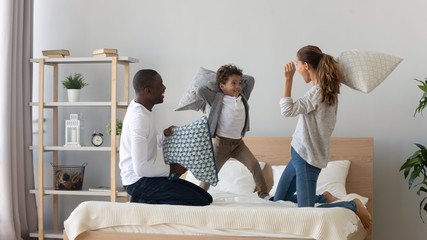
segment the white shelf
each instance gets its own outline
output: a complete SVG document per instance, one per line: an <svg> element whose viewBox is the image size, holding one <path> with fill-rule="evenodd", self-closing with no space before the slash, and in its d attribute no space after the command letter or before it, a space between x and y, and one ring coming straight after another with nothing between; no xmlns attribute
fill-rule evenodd
<svg viewBox="0 0 427 240"><path fill-rule="evenodd" d="M89 146L85 146L77 147L79 146L74 147L70 146L43 146L44 151L103 151L107 152L111 151L111 147L99 147ZM30 150L38 150L38 146L30 146Z"/></svg>
<svg viewBox="0 0 427 240"><path fill-rule="evenodd" d="M63 230L59 231L61 230L56 231L50 230L44 230L44 238L55 239L63 239ZM37 238L39 237L39 233L38 232L34 232L29 234L31 238Z"/></svg>
<svg viewBox="0 0 427 240"><path fill-rule="evenodd" d="M56 190L52 188L45 188L44 193L46 195L62 195L81 196L103 196L107 197L111 196L111 191L99 191L79 190ZM118 197L125 197L127 196L127 192L123 191L116 191ZM38 189L31 189L30 192L32 194L36 194L38 193Z"/></svg>
<svg viewBox="0 0 427 240"><path fill-rule="evenodd" d="M113 103L109 102L44 102L44 107L92 107L111 107ZM117 102L117 106L120 107L127 107L129 103L124 101L120 101L122 102ZM39 103L37 102L30 102L29 106L37 107Z"/></svg>
<svg viewBox="0 0 427 240"><path fill-rule="evenodd" d="M45 59L45 63L56 63L67 64L86 63L111 63L112 61L112 57L65 57L63 58L34 58L30 59L30 62L37 63L41 60L39 59ZM124 56L118 56L118 61L120 62L133 63L137 63L140 61L137 59L132 57Z"/></svg>

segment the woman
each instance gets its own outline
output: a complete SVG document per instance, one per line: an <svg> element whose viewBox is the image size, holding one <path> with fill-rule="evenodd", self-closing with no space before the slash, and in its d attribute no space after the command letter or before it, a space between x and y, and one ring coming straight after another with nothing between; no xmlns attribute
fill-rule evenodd
<svg viewBox="0 0 427 240"><path fill-rule="evenodd" d="M372 225L371 215L359 199L350 201L334 202L340 200L328 192L316 196L316 185L321 169L326 167L329 159L329 140L335 126L340 85L340 75L336 61L332 56L325 54L316 46L306 46L297 51L296 65L291 61L284 67L285 83L283 93L283 97L280 101L281 113L284 117L291 117L300 116L291 142L292 158L282 175L278 185L274 201L283 200L298 203L298 207L314 207L315 203L325 203L318 207L343 207L355 211L367 231ZM313 86L305 95L296 101L291 98L291 93L293 78L296 70L300 73L306 83L312 82Z"/></svg>

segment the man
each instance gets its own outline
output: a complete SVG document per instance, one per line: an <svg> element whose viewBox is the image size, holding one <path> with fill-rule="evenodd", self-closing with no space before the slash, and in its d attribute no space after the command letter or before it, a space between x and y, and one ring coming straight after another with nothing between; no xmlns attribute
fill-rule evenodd
<svg viewBox="0 0 427 240"><path fill-rule="evenodd" d="M212 201L211 195L199 187L187 181L181 179L173 180L168 180L168 176L173 173L180 174L184 173L188 170L176 163L168 165L157 165L155 162L157 155L157 147L162 146L164 138L173 134L172 126L166 129L159 135L157 134L154 117L152 110L155 104L159 104L163 102L165 89L161 76L154 70L147 69L136 72L133 81L133 86L137 97L130 103L125 117L123 123L120 147L120 161L119 166L121 170L121 174L122 182L127 193L131 195L131 201L143 203L158 204L190 205L199 206L209 205Z"/></svg>

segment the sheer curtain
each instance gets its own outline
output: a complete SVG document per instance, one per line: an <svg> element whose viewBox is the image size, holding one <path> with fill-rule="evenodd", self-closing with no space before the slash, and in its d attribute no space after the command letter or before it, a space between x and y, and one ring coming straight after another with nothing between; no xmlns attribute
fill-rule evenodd
<svg viewBox="0 0 427 240"><path fill-rule="evenodd" d="M33 0L0 0L0 132L0 240L27 239L29 232L37 230L37 214L35 196L29 193L29 189L34 188L34 178L32 154L28 147L32 144L32 121L31 110L28 104L31 100L32 92L32 67L29 60L32 55L33 17Z"/></svg>

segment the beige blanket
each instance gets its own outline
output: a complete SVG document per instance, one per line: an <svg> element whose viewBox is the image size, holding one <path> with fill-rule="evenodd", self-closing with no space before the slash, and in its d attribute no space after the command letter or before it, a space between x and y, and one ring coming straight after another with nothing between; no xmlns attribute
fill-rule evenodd
<svg viewBox="0 0 427 240"><path fill-rule="evenodd" d="M70 240L74 240L79 234L89 230L96 230L116 226L132 226L136 225L149 226L168 223L197 227L201 226L212 229L238 229L243 230L248 229L276 233L287 233L314 238L320 240L347 239L354 235L361 236L360 240L364 238L366 233L360 235L360 231L364 231L357 216L352 211L341 208L296 208L285 202L270 202L261 200L257 202L244 201L240 203L232 202L216 202L209 206L199 207L164 205L154 205L135 203L118 203L99 201L90 201L81 203L71 214L64 223L65 229Z"/></svg>

